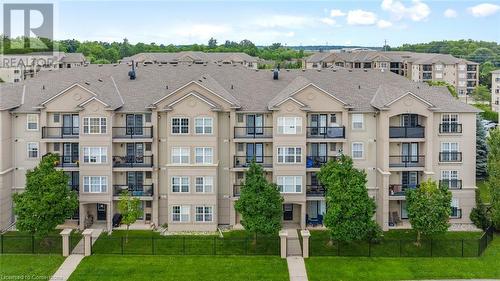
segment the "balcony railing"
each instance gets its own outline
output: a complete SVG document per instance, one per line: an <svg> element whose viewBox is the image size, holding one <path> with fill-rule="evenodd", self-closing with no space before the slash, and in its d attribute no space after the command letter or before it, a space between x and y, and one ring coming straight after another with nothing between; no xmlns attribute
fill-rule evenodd
<svg viewBox="0 0 500 281"><path fill-rule="evenodd" d="M135 196L139 197L144 196L153 196L153 185L113 185L113 194L114 196L118 196L122 194L124 192L128 192L131 196Z"/></svg>
<svg viewBox="0 0 500 281"><path fill-rule="evenodd" d="M447 180L439 180L440 186L446 187L449 189L462 189L462 180L456 179L451 179Z"/></svg>
<svg viewBox="0 0 500 281"><path fill-rule="evenodd" d="M396 155L392 156L389 156L389 167L400 167L404 168L409 167L424 167L425 165L425 156L421 155Z"/></svg>
<svg viewBox="0 0 500 281"><path fill-rule="evenodd" d="M79 167L79 156L77 155L72 155L68 156L64 155L58 155L59 159L56 161L55 166L58 167Z"/></svg>
<svg viewBox="0 0 500 281"><path fill-rule="evenodd" d="M257 164L261 165L263 167L272 167L273 165L273 157L271 156L234 156L234 167L243 168L249 167L253 160Z"/></svg>
<svg viewBox="0 0 500 281"><path fill-rule="evenodd" d="M239 197L241 193L241 188L244 186L242 185L233 185L233 197Z"/></svg>
<svg viewBox="0 0 500 281"><path fill-rule="evenodd" d="M79 136L79 127L42 127L42 138L45 139L59 139L78 138Z"/></svg>
<svg viewBox="0 0 500 281"><path fill-rule="evenodd" d="M402 127L391 126L389 129L389 137L392 138L424 138L425 136L425 127L421 126L413 127L406 127L400 126Z"/></svg>
<svg viewBox="0 0 500 281"><path fill-rule="evenodd" d="M79 191L79 184L70 184L69 186L68 184L68 189L72 191L75 191L78 195Z"/></svg>
<svg viewBox="0 0 500 281"><path fill-rule="evenodd" d="M121 138L125 139L144 138L152 138L153 136L153 128L154 127L151 126L147 127L114 127L112 128L113 138L121 139Z"/></svg>
<svg viewBox="0 0 500 281"><path fill-rule="evenodd" d="M389 196L405 196L407 191L411 189L414 189L419 187L419 185L409 184L390 184L389 187Z"/></svg>
<svg viewBox="0 0 500 281"><path fill-rule="evenodd" d="M153 157L152 155L148 156L138 155L129 155L125 156L113 156L113 167L153 167Z"/></svg>
<svg viewBox="0 0 500 281"><path fill-rule="evenodd" d="M327 139L332 138L330 139L337 138L345 138L345 128L346 127L343 126L339 127L308 127L306 128L307 132L307 138L323 138Z"/></svg>
<svg viewBox="0 0 500 281"><path fill-rule="evenodd" d="M451 211L450 218L455 219L461 219L462 217L462 209L457 208L453 207L452 206Z"/></svg>
<svg viewBox="0 0 500 281"><path fill-rule="evenodd" d="M234 138L271 138L273 134L273 127L234 127Z"/></svg>
<svg viewBox="0 0 500 281"><path fill-rule="evenodd" d="M326 193L326 188L325 190L324 186L318 185L307 185L306 188L306 196L317 196L324 197Z"/></svg>
<svg viewBox="0 0 500 281"><path fill-rule="evenodd" d="M326 163L331 160L335 160L338 159L338 156L307 156L306 159L306 168L319 168Z"/></svg>
<svg viewBox="0 0 500 281"><path fill-rule="evenodd" d="M452 151L449 151L445 152L440 152L439 155L439 162L461 162L462 160L462 152Z"/></svg>
<svg viewBox="0 0 500 281"><path fill-rule="evenodd" d="M462 124L454 123L441 123L439 126L439 132L442 133L462 133Z"/></svg>

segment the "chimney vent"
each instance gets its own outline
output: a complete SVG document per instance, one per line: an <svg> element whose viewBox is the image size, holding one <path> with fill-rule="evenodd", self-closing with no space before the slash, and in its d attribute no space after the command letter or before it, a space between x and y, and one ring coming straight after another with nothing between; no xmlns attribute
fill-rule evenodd
<svg viewBox="0 0 500 281"><path fill-rule="evenodd" d="M278 80L279 78L279 69L274 69L273 74L273 80Z"/></svg>
<svg viewBox="0 0 500 281"><path fill-rule="evenodd" d="M135 64L133 60L132 62L132 68L128 73L128 77L129 75L130 80L134 80L136 79Z"/></svg>

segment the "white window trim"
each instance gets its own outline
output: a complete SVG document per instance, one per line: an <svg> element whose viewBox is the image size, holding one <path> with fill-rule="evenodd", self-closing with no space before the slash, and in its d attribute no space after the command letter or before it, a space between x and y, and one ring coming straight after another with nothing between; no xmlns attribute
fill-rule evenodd
<svg viewBox="0 0 500 281"><path fill-rule="evenodd" d="M108 159L107 151L107 147L83 147L84 157L84 163L87 164L103 164L107 163ZM96 155L92 155L92 150L93 150L96 149L100 152ZM97 161L93 162L89 161L94 157L95 157ZM88 161L85 161L87 157ZM102 161L104 156L104 161Z"/></svg>
<svg viewBox="0 0 500 281"><path fill-rule="evenodd" d="M303 187L303 180L302 176L286 175L288 176L277 176L277 184L280 190L280 193L289 194L297 194L302 193ZM293 182L292 187L293 185L293 191L286 191L284 190L284 186L285 178L288 178L291 177ZM296 191L296 188L299 183L300 185L300 191Z"/></svg>
<svg viewBox="0 0 500 281"><path fill-rule="evenodd" d="M441 151L439 152L460 152L459 143L460 142L441 142ZM456 144L456 150L450 150L452 149L445 150L443 149L446 143L447 145L448 143L449 148L451 148L451 144Z"/></svg>
<svg viewBox="0 0 500 281"><path fill-rule="evenodd" d="M214 177L212 176L199 176L195 177L195 192L198 193L213 193L214 187ZM201 185L202 189L202 191L198 191L197 189L198 185L197 181L200 177L201 178L203 182ZM210 186L211 191L207 191L207 187ZM207 180L210 181L210 184L207 184Z"/></svg>
<svg viewBox="0 0 500 281"><path fill-rule="evenodd" d="M285 146L283 147L278 147L277 150L277 157L278 155L277 163L284 164L298 164L302 163L303 159L302 154L302 147L297 147ZM287 162L286 160L288 156L293 156L294 161L292 162ZM288 149L290 149L291 148L295 149L293 154L288 154ZM297 161L297 157L300 157L300 161ZM300 153L297 153L297 149L298 151L300 148ZM280 149L284 153L280 154ZM280 157L281 157L283 161L279 161Z"/></svg>
<svg viewBox="0 0 500 281"><path fill-rule="evenodd" d="M108 126L107 117L84 117L83 120L83 133L85 134L92 135L107 134L108 130L107 128ZM99 119L99 123L98 128L99 128L99 132L91 132L91 127L90 120L93 119ZM102 121L105 120L105 132L102 131L102 126L103 128ZM86 129L87 127L87 131Z"/></svg>
<svg viewBox="0 0 500 281"><path fill-rule="evenodd" d="M214 219L214 208L213 206L203 205L196 205L194 209L195 213L195 222L198 223L212 223ZM203 208L203 213L199 213L197 212L197 208ZM211 220L206 220L206 215L210 215L211 216ZM206 208L210 208L211 212L210 213L206 213ZM198 215L202 215L202 220L198 220Z"/></svg>
<svg viewBox="0 0 500 281"><path fill-rule="evenodd" d="M171 150L171 163L174 164L181 165L185 165L190 163L190 148L188 147L172 147ZM179 154L178 155L180 160L184 157L181 151L185 149L188 152L187 155L188 160L187 163L182 162L175 162L174 160L174 156L176 156L174 152L174 150L178 150L177 149L179 150Z"/></svg>
<svg viewBox="0 0 500 281"><path fill-rule="evenodd" d="M364 147L364 143L362 142L352 142L351 145L351 155L352 159L364 159L365 155ZM354 154L354 146L356 145L361 145L361 155L362 153L361 157L355 157Z"/></svg>
<svg viewBox="0 0 500 281"><path fill-rule="evenodd" d="M108 177L106 176L83 176L83 192L86 193L107 193L108 191ZM99 178L99 183L98 188L99 186L99 191L92 191L92 178ZM85 185L88 185L88 191L84 190L86 189ZM103 187L105 187L105 189L103 192ZM88 180L88 183L85 182Z"/></svg>
<svg viewBox="0 0 500 281"><path fill-rule="evenodd" d="M39 129L39 115L37 114L27 114L26 119L26 130L29 131L38 131ZM36 129L30 129L29 126L30 123L35 123L36 125ZM35 117L36 121L34 122L30 122L30 117Z"/></svg>
<svg viewBox="0 0 500 281"><path fill-rule="evenodd" d="M352 130L363 130L365 128L364 125L365 124L364 119L364 114L361 113L351 114L351 126ZM361 116L361 121L359 122L355 122L355 116ZM361 123L361 128L357 128L353 125L356 123ZM357 121L359 121L358 119Z"/></svg>
<svg viewBox="0 0 500 281"><path fill-rule="evenodd" d="M443 113L441 116L441 122L444 123L445 121L445 117L448 117L448 119L447 123L452 123L450 122L451 118L452 115L456 115L457 119L456 117L456 122L459 123L459 114L457 113Z"/></svg>
<svg viewBox="0 0 500 281"><path fill-rule="evenodd" d="M27 149L27 158L30 159L38 159L40 156L40 152L39 143L37 142L28 142L26 147ZM30 155L30 151L35 151L34 149L30 149L30 145L35 145L36 153L36 157L31 157Z"/></svg>
<svg viewBox="0 0 500 281"><path fill-rule="evenodd" d="M294 135L301 134L302 132L302 117L290 116L280 116L277 121L278 125L278 134L287 135ZM289 121L293 120L290 125L285 125L287 124L287 120Z"/></svg>
<svg viewBox="0 0 500 281"><path fill-rule="evenodd" d="M195 134L198 135L213 135L214 129L214 121L212 117L196 117L194 121ZM206 120L210 120L211 122L211 126L205 126L205 122ZM201 120L202 122L202 126L198 126L196 125L197 120ZM202 133L198 133L197 130L198 127L200 127L202 128ZM209 133L206 132L206 128L211 128L211 132Z"/></svg>
<svg viewBox="0 0 500 281"><path fill-rule="evenodd" d="M172 205L170 209L171 213L171 221L174 223L186 223L190 222L190 218L191 208L189 205ZM173 211L174 207L179 207L179 220L174 220L174 213ZM183 216L183 215L187 215L187 220L182 220ZM187 209L187 213L182 211L186 211Z"/></svg>
<svg viewBox="0 0 500 281"><path fill-rule="evenodd" d="M190 131L190 119L189 117L181 116L173 116L175 117L171 117L170 124L171 124L171 128L170 133L173 135L189 135ZM182 127L181 122L182 119L187 119L188 121L187 129L187 133L182 133L181 130ZM179 133L174 133L174 127L173 120L175 119L179 119Z"/></svg>
<svg viewBox="0 0 500 281"><path fill-rule="evenodd" d="M214 149L211 147L195 147L195 164L202 165L208 165L213 164L214 160ZM200 149L202 150L202 155L198 155L196 151ZM202 162L198 162L198 157L202 156ZM206 151L210 151L211 153L209 156ZM208 161L209 157L211 161Z"/></svg>
<svg viewBox="0 0 500 281"><path fill-rule="evenodd" d="M170 189L172 193L190 193L190 178L187 176L172 176L171 179L171 189ZM179 191L174 191L174 179L178 179L179 183ZM187 179L187 191L182 191L182 187L183 185L182 181L183 179Z"/></svg>

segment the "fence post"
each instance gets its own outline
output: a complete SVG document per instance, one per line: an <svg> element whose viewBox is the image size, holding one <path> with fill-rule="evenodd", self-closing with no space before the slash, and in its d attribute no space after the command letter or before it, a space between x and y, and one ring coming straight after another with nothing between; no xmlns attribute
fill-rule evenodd
<svg viewBox="0 0 500 281"><path fill-rule="evenodd" d="M155 255L155 240L153 236L151 237L152 239L151 243L152 241L152 254Z"/></svg>
<svg viewBox="0 0 500 281"><path fill-rule="evenodd" d="M371 243L372 243L370 239L369 242L368 240L369 246L368 257L371 257Z"/></svg>
<svg viewBox="0 0 500 281"><path fill-rule="evenodd" d="M341 244L339 240L336 240L337 246L337 256L340 256L340 250Z"/></svg>
<svg viewBox="0 0 500 281"><path fill-rule="evenodd" d="M280 257L282 258L286 258L287 254L287 238L288 234L286 230L282 230L279 232L280 240Z"/></svg>
<svg viewBox="0 0 500 281"><path fill-rule="evenodd" d="M431 237L430 242L430 255L432 258L433 254L433 241Z"/></svg>
<svg viewBox="0 0 500 281"><path fill-rule="evenodd" d="M248 236L246 236L245 239L245 255L248 255Z"/></svg>
<svg viewBox="0 0 500 281"><path fill-rule="evenodd" d="M183 255L187 254L186 253L185 248L185 235L183 238Z"/></svg>
<svg viewBox="0 0 500 281"><path fill-rule="evenodd" d="M461 246L462 248L461 247L462 257L464 257L464 239L462 239L461 242Z"/></svg>
<svg viewBox="0 0 500 281"><path fill-rule="evenodd" d="M309 247L310 235L311 237L309 230L301 230L302 242L303 258L308 258L309 256Z"/></svg>
<svg viewBox="0 0 500 281"><path fill-rule="evenodd" d="M35 249L35 242L34 235L31 236L32 240L31 238L32 244L32 252L34 255Z"/></svg>
<svg viewBox="0 0 500 281"><path fill-rule="evenodd" d="M62 237L62 255L65 257L69 256L70 252L70 235L72 231L72 229L65 229L61 231L60 234Z"/></svg>
<svg viewBox="0 0 500 281"><path fill-rule="evenodd" d="M402 254L402 242L400 238L399 240L399 255L401 258Z"/></svg>
<svg viewBox="0 0 500 281"><path fill-rule="evenodd" d="M124 239L122 235L121 240L121 253L123 256L124 252Z"/></svg>
<svg viewBox="0 0 500 281"><path fill-rule="evenodd" d="M216 238L218 238L214 236L213 239L213 255L216 255Z"/></svg>
<svg viewBox="0 0 500 281"><path fill-rule="evenodd" d="M85 229L82 233L82 234L84 237L84 254L85 256L89 256L91 255L92 243L92 239L91 235L92 233L92 229Z"/></svg>

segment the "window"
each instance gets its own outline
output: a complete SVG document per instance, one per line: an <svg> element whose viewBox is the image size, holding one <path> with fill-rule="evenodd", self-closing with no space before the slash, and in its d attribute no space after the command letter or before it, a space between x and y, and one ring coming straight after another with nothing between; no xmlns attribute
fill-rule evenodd
<svg viewBox="0 0 500 281"><path fill-rule="evenodd" d="M277 182L280 192L285 193L300 193L302 190L302 176L278 176L277 178Z"/></svg>
<svg viewBox="0 0 500 281"><path fill-rule="evenodd" d="M181 177L175 176L171 178L171 182L172 192L176 193L183 192L181 193L185 193L189 192L189 177Z"/></svg>
<svg viewBox="0 0 500 281"><path fill-rule="evenodd" d="M146 171L145 174L145 178L148 179L152 179L152 172L150 171Z"/></svg>
<svg viewBox="0 0 500 281"><path fill-rule="evenodd" d="M147 123L151 123L151 119L152 115L151 113L146 113L144 114L145 122Z"/></svg>
<svg viewBox="0 0 500 281"><path fill-rule="evenodd" d="M103 193L107 192L107 177L105 176L84 176L83 178L84 188L84 192L97 193Z"/></svg>
<svg viewBox="0 0 500 281"><path fill-rule="evenodd" d="M301 148L299 147L278 147L278 163L300 163L301 161Z"/></svg>
<svg viewBox="0 0 500 281"><path fill-rule="evenodd" d="M356 143L352 143L352 158L355 159L360 159L364 158L364 147L363 143L359 142L354 142Z"/></svg>
<svg viewBox="0 0 500 281"><path fill-rule="evenodd" d="M449 188L454 189L459 188L459 178L458 171L456 170L445 170L441 171L441 182L444 184Z"/></svg>
<svg viewBox="0 0 500 281"><path fill-rule="evenodd" d="M443 78L443 74L441 73L435 73L435 78L438 79L442 79Z"/></svg>
<svg viewBox="0 0 500 281"><path fill-rule="evenodd" d="M199 118L195 118L195 130L196 134L212 134L213 130L213 118L209 117L197 117Z"/></svg>
<svg viewBox="0 0 500 281"><path fill-rule="evenodd" d="M198 164L212 164L213 160L213 149L209 147L199 147L195 148L195 163Z"/></svg>
<svg viewBox="0 0 500 281"><path fill-rule="evenodd" d="M462 71L466 69L466 65L462 64L459 65L459 70L463 70Z"/></svg>
<svg viewBox="0 0 500 281"><path fill-rule="evenodd" d="M455 133L459 132L458 118L458 114L443 114L442 117L441 132L444 133Z"/></svg>
<svg viewBox="0 0 500 281"><path fill-rule="evenodd" d="M442 142L441 145L440 161L443 162L454 162L461 161L461 156L458 151L459 147L458 143L456 142Z"/></svg>
<svg viewBox="0 0 500 281"><path fill-rule="evenodd" d="M364 125L364 115L362 114L352 114L352 129L363 129Z"/></svg>
<svg viewBox="0 0 500 281"><path fill-rule="evenodd" d="M213 208L210 206L197 206L195 207L196 213L195 218L196 222L212 222L213 220Z"/></svg>
<svg viewBox="0 0 500 281"><path fill-rule="evenodd" d="M435 67L436 70L441 71L443 69L443 65L441 64L436 64Z"/></svg>
<svg viewBox="0 0 500 281"><path fill-rule="evenodd" d="M188 134L189 132L189 119L187 118L183 118L175 117L177 118L172 118L172 134Z"/></svg>
<svg viewBox="0 0 500 281"><path fill-rule="evenodd" d="M106 118L102 117L85 117L84 120L84 133L87 134L106 134L107 131L106 126L107 122Z"/></svg>
<svg viewBox="0 0 500 281"><path fill-rule="evenodd" d="M60 114L54 114L53 117L53 122L55 123L59 123L60 121Z"/></svg>
<svg viewBox="0 0 500 281"><path fill-rule="evenodd" d="M53 143L53 150L56 151L60 151L60 143Z"/></svg>
<svg viewBox="0 0 500 281"><path fill-rule="evenodd" d="M85 147L83 148L84 152L84 163L88 163L97 164L106 163L107 161L107 148L105 147Z"/></svg>
<svg viewBox="0 0 500 281"><path fill-rule="evenodd" d="M302 118L300 117L278 117L278 133L283 134L300 134L302 131Z"/></svg>
<svg viewBox="0 0 500 281"><path fill-rule="evenodd" d="M451 205L451 217L454 218L460 218L461 216L461 211L459 207L459 200L456 198L452 198Z"/></svg>
<svg viewBox="0 0 500 281"><path fill-rule="evenodd" d="M172 206L172 221L175 222L189 222L190 212L190 206L180 206L176 205L178 206Z"/></svg>
<svg viewBox="0 0 500 281"><path fill-rule="evenodd" d="M32 131L37 131L38 129L38 115L36 114L27 114L27 130Z"/></svg>
<svg viewBox="0 0 500 281"><path fill-rule="evenodd" d="M336 114L330 114L330 123L334 124L337 123L337 118Z"/></svg>
<svg viewBox="0 0 500 281"><path fill-rule="evenodd" d="M189 148L181 147L173 147L172 150L172 159L171 159L173 164L189 164L190 153L190 149Z"/></svg>
<svg viewBox="0 0 500 281"><path fill-rule="evenodd" d="M239 123L243 123L244 119L244 115L240 113L238 114L237 115L237 122Z"/></svg>
<svg viewBox="0 0 500 281"><path fill-rule="evenodd" d="M39 144L36 142L31 142L27 143L27 152L28 158L38 158L39 152Z"/></svg>
<svg viewBox="0 0 500 281"><path fill-rule="evenodd" d="M441 144L441 151L444 152L458 152L458 143L456 142L444 142L442 143Z"/></svg>
<svg viewBox="0 0 500 281"><path fill-rule="evenodd" d="M195 182L195 188L196 192L203 193L211 193L213 190L213 177L205 176L207 177L196 177Z"/></svg>

